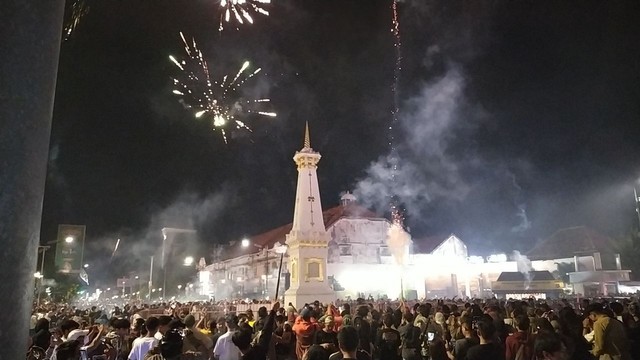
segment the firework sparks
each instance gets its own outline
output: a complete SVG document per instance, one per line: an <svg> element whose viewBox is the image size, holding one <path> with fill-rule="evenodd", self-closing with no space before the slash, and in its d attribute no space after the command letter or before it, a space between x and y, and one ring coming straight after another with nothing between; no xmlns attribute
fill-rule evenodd
<svg viewBox="0 0 640 360"><path fill-rule="evenodd" d="M86 0L76 0L67 8L65 16L65 23L63 33L64 39L65 41L69 39L75 31L78 26L85 15L87 15L89 11L89 7L86 2Z"/></svg>
<svg viewBox="0 0 640 360"><path fill-rule="evenodd" d="M401 69L401 62L402 58L401 49L401 39L399 25L400 27L398 12L398 0L392 0L391 9L392 11L391 32L394 38L395 61L394 72L394 76L391 87L393 99L393 106L391 122L389 129L389 144L391 153L392 169L391 173L392 183L395 183L398 163L398 154L396 150L395 137L394 131L397 125L399 108L399 99L398 88ZM392 198L391 209L392 222L396 225L402 227L404 220L394 200Z"/></svg>
<svg viewBox="0 0 640 360"><path fill-rule="evenodd" d="M270 99L264 98L246 100L239 94L239 90L245 82L259 73L262 69L250 70L251 65L249 61L245 61L234 76L224 75L220 81L212 80L208 64L195 41L187 41L182 33L179 34L185 46L185 51L188 57L184 60L179 60L173 56L169 56L170 61L181 71L181 76L173 79L174 85L173 93L181 98L182 105L193 111L196 119L210 119L214 131L219 130L226 144L228 132L234 129L252 130L241 118L248 114L254 114L269 117L276 117L277 113L264 110L260 108L270 103Z"/></svg>
<svg viewBox="0 0 640 360"><path fill-rule="evenodd" d="M271 0L220 0L220 4L221 12L219 26L219 31L224 30L225 24L229 24L233 21L241 25L247 23L252 25L254 21L251 12L264 15L269 17L269 13L264 7L271 4Z"/></svg>

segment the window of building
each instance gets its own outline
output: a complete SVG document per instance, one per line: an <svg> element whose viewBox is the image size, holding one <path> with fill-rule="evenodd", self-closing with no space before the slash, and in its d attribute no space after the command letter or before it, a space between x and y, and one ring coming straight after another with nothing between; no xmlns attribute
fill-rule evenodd
<svg viewBox="0 0 640 360"><path fill-rule="evenodd" d="M381 246L378 250L380 256L391 256L391 254L389 248L386 246Z"/></svg>
<svg viewBox="0 0 640 360"><path fill-rule="evenodd" d="M352 255L352 249L351 245L340 245L340 255L343 256L348 256Z"/></svg>

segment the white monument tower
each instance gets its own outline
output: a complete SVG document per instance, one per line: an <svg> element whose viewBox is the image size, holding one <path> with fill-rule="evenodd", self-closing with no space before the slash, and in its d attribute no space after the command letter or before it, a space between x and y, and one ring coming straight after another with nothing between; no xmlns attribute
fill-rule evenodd
<svg viewBox="0 0 640 360"><path fill-rule="evenodd" d="M316 169L321 155L312 149L310 143L308 122L305 131L304 147L295 154L293 158L297 166L298 176L293 224L291 231L286 237L286 242L288 246L290 277L290 287L285 293L285 304L290 302L299 309L306 303L311 303L317 300L323 303L333 302L336 298L335 293L328 284L326 273L327 269L328 242L329 238L324 223Z"/></svg>

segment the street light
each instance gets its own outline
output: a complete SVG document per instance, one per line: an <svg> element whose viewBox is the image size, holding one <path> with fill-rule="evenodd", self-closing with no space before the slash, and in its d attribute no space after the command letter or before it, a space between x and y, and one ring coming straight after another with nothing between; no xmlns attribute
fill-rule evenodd
<svg viewBox="0 0 640 360"><path fill-rule="evenodd" d="M72 243L74 241L74 237L72 236L68 236L65 238L65 242L68 243Z"/></svg>
<svg viewBox="0 0 640 360"><path fill-rule="evenodd" d="M278 301L278 299L280 284L282 268L284 256L287 251L287 246L283 245L278 242L276 242L273 247L274 251L279 254L280 254L280 261L279 265L277 282L276 289L276 293L274 298L275 300L273 301Z"/></svg>
<svg viewBox="0 0 640 360"><path fill-rule="evenodd" d="M183 285L179 285L177 286L178 290L181 290L182 286Z"/></svg>
<svg viewBox="0 0 640 360"><path fill-rule="evenodd" d="M249 239L245 238L241 240L241 246L244 248L248 248L251 243Z"/></svg>
<svg viewBox="0 0 640 360"><path fill-rule="evenodd" d="M192 266L194 262L194 257L192 256L186 256L184 260L184 266Z"/></svg>
<svg viewBox="0 0 640 360"><path fill-rule="evenodd" d="M86 268L84 269L89 268L89 264L84 264L84 266L82 267Z"/></svg>

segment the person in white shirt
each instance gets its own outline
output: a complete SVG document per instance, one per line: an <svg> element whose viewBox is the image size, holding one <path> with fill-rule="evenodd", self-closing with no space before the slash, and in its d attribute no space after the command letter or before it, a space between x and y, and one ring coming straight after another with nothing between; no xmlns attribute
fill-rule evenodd
<svg viewBox="0 0 640 360"><path fill-rule="evenodd" d="M237 360L241 359L241 354L240 350L236 347L232 341L232 336L238 328L238 317L235 315L228 315L225 317L225 321L228 331L224 334L219 337L215 345L213 354L216 360Z"/></svg>
<svg viewBox="0 0 640 360"><path fill-rule="evenodd" d="M158 344L158 340L154 336L157 332L159 325L159 319L154 317L150 317L145 321L145 326L147 330L147 334L143 337L136 338L133 342L132 348L130 354L129 352L128 360L143 360L146 354L153 348Z"/></svg>

